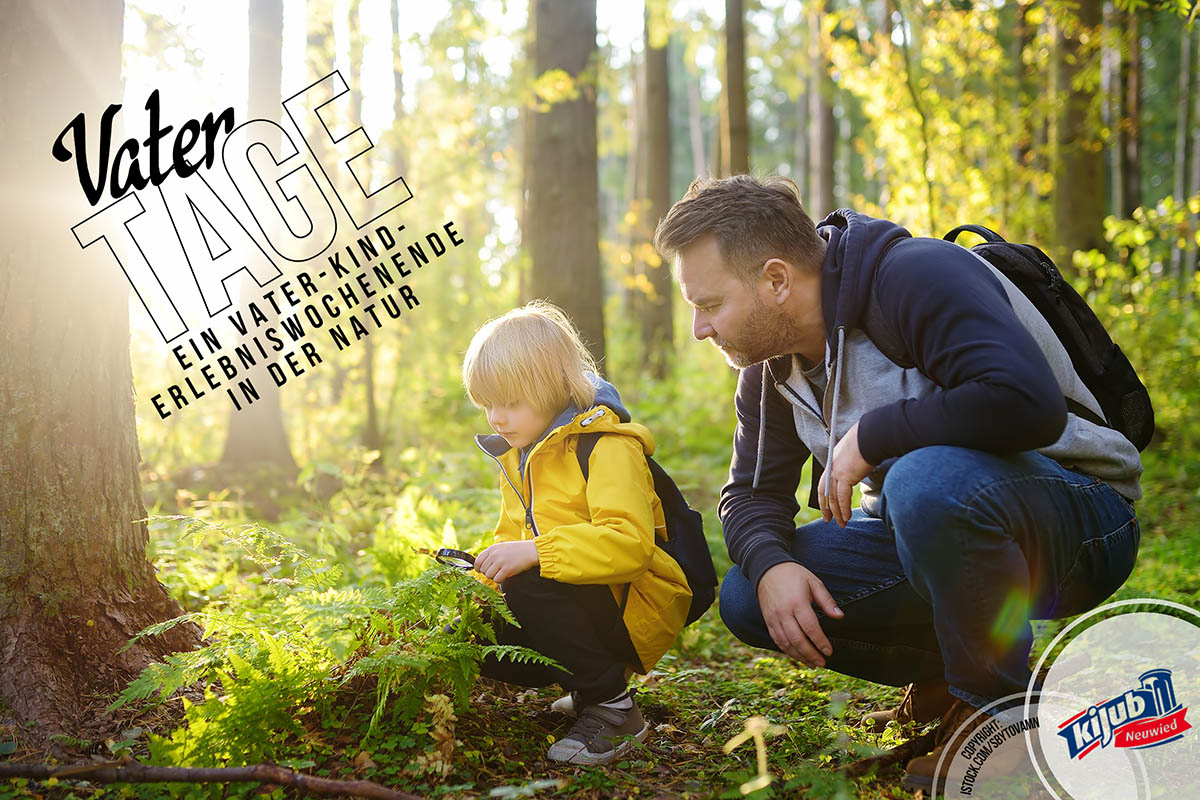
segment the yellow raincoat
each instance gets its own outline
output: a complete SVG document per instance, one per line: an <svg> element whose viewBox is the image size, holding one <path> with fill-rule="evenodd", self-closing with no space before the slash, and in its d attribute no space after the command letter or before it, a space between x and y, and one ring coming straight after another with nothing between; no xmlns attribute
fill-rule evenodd
<svg viewBox="0 0 1200 800"><path fill-rule="evenodd" d="M498 462L502 470L502 505L494 542L535 540L541 577L569 584L608 584L618 605L630 585L623 619L642 664L629 665L639 672L649 671L668 649L684 626L692 595L681 567L655 543L655 537L666 538L664 516L645 457L654 452L654 441L646 426L621 420L612 408L596 406L573 416L561 415L556 426L528 452L523 477L519 468L520 452L499 436L476 436L478 446ZM576 454L579 433L601 433L589 460L589 479L585 482ZM628 417L617 401L620 416Z"/></svg>

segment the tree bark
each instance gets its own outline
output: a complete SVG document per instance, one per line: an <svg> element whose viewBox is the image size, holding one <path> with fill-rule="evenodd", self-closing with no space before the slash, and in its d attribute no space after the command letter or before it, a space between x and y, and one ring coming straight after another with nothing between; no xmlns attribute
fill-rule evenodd
<svg viewBox="0 0 1200 800"><path fill-rule="evenodd" d="M362 362L365 421L362 437L363 446L368 450L379 451L380 455L371 462L370 468L377 471L382 469L384 465L381 449L383 444L379 428L379 419L375 386L375 362L376 336L370 335L363 340ZM362 65L364 44L361 29L361 0L351 0L349 8L350 25L349 36L349 86L351 93L351 106L354 119L362 121L363 94L362 87ZM364 182L369 180L369 174L362 174ZM362 169L366 170L369 165L364 163ZM399 76L393 75L393 82L397 80Z"/></svg>
<svg viewBox="0 0 1200 800"><path fill-rule="evenodd" d="M602 281L600 272L596 93L593 62L596 51L596 0L535 0L534 73L539 76L550 70L563 70L575 82L576 96L551 103L548 109L531 113L532 143L529 171L529 210L525 234L531 256L530 295L558 304L576 324L593 356L601 365L605 354Z"/></svg>
<svg viewBox="0 0 1200 800"><path fill-rule="evenodd" d="M1195 81L1194 61L1192 55L1192 32L1186 29L1180 35L1180 66L1178 114L1174 157L1173 194L1178 207L1184 207L1188 197L1187 186L1189 159L1189 125L1192 115L1193 99L1192 95ZM1170 270L1174 279L1178 281L1181 275L1185 250L1194 249L1194 244L1190 242L1187 248L1171 248ZM1196 158L1194 152L1191 157Z"/></svg>
<svg viewBox="0 0 1200 800"><path fill-rule="evenodd" d="M749 173L749 135L747 115L747 95L745 71L745 46L743 0L725 0L725 71L722 84L725 112L722 122L722 152L726 161L725 175Z"/></svg>
<svg viewBox="0 0 1200 800"><path fill-rule="evenodd" d="M652 18L647 13L644 26L645 52L644 122L646 130L647 156L645 166L647 192L643 229L648 243L658 222L669 210L672 198L671 185L672 150L669 83L668 76L668 40L666 31L652 30ZM673 351L672 297L674 292L669 264L660 258L657 263L651 262L646 265L646 273L651 291L643 307L642 324L643 348L652 376L664 379Z"/></svg>
<svg viewBox="0 0 1200 800"><path fill-rule="evenodd" d="M281 472L288 478L294 477L298 470L291 451L284 423L279 388L267 377L265 363L252 372L262 378L254 381L260 392L261 399L241 409L230 408L225 442L220 462L233 473L246 473L263 467ZM248 110L250 118L262 118L278 122L281 109L281 87L283 20L282 0L249 0ZM259 285L244 272L241 282L241 298L246 299ZM276 136L269 146L276 152L279 144Z"/></svg>
<svg viewBox="0 0 1200 800"><path fill-rule="evenodd" d="M701 111L701 100L699 83L700 77L687 76L688 102L688 113L689 131L692 153L693 177L699 177L711 174L715 170L709 169L705 145Z"/></svg>
<svg viewBox="0 0 1200 800"><path fill-rule="evenodd" d="M1125 11L1118 14L1124 24L1125 54L1122 58L1120 72L1120 89L1122 108L1118 129L1120 164L1121 204L1115 210L1122 218L1131 219L1135 210L1141 205L1141 85L1142 65L1138 11Z"/></svg>
<svg viewBox="0 0 1200 800"><path fill-rule="evenodd" d="M640 325L646 305L646 294L642 282L645 277L646 267L640 246L647 241L646 226L647 185L645 170L646 154L648 143L645 126L645 81L644 56L640 58L637 53L631 52L629 68L633 95L629 113L629 142L625 180L625 197L629 199L627 208L622 209L619 202L614 205L611 214L613 218L627 220L631 215L635 222L627 225L627 242L630 258L627 265L628 275L622 275L621 284L625 287L622 293L624 317ZM638 355L645 361L645 348Z"/></svg>
<svg viewBox="0 0 1200 800"><path fill-rule="evenodd" d="M805 88L796 99L795 108L795 120L796 130L794 142L794 155L795 163L793 167L794 181L801 187L807 187L809 171L810 134L809 125L810 80L803 77L802 82Z"/></svg>
<svg viewBox="0 0 1200 800"><path fill-rule="evenodd" d="M822 33L822 22L828 6L818 2L810 4L809 19L809 59L811 70L809 102L810 139L809 162L809 190L806 204L809 212L816 221L835 210L834 196L835 126L832 97L834 91L825 38Z"/></svg>
<svg viewBox="0 0 1200 800"><path fill-rule="evenodd" d="M1189 189L1184 193L1189 197L1200 193L1200 102L1193 100L1190 126L1191 150ZM1196 233L1200 230L1200 213L1191 215L1191 238L1183 259L1183 279L1190 281L1196 272L1200 247L1195 240ZM1192 27L1183 34L1192 38L1192 76L1200 76L1200 23L1196 23L1193 11Z"/></svg>
<svg viewBox="0 0 1200 800"><path fill-rule="evenodd" d="M1055 126L1054 153L1054 213L1060 264L1070 270L1072 252L1077 250L1106 249L1102 223L1105 215L1106 168L1103 149L1088 121L1091 106L1095 99L1095 92L1073 86L1073 80L1100 54L1096 45L1102 17L1101 0L1081 0L1076 20L1067 19L1059 25L1054 65L1055 85L1062 100ZM1086 43L1081 42L1080 33L1088 32Z"/></svg>
<svg viewBox="0 0 1200 800"><path fill-rule="evenodd" d="M1 200L5 232L0 258L0 591L0 724L42 743L49 734L66 731L86 737L110 729L102 707L152 660L197 645L198 631L186 624L118 653L144 626L180 615L180 609L160 584L145 556L148 536L138 470L140 464L129 353L129 283L106 247L79 248L70 228L93 214L76 179L75 163L57 163L50 154L52 144L74 115L84 111L90 139L107 104L121 102L120 70L123 4L120 0L79 4L63 0L35 3L5 2L0 44L0 73L9 76L0 139L7 188Z"/></svg>

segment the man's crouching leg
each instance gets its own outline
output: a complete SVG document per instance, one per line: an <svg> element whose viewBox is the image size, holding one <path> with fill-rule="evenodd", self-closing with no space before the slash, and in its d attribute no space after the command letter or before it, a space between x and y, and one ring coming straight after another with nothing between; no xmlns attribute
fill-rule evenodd
<svg viewBox="0 0 1200 800"><path fill-rule="evenodd" d="M892 686L940 681L943 670L928 604L911 589L900 565L891 536L881 521L856 512L847 528L819 520L799 527L790 545L790 556L820 579L845 614L840 620L826 616L814 605L817 620L833 649L825 666L837 672ZM719 610L723 623L740 640L754 647L779 651L764 622L756 587L736 564L726 574L721 584Z"/></svg>
<svg viewBox="0 0 1200 800"><path fill-rule="evenodd" d="M951 693L977 707L1026 690L1032 676L1027 663L1032 642L1030 619L1076 614L1097 604L1118 588L1131 571L1137 548L1137 521L1131 505L1105 483L1066 469L1033 451L1002 456L963 448L938 446L919 449L903 456L889 469L883 491L885 520L894 533L897 553L913 589L929 603ZM1091 555L1083 571L1077 568L1084 553Z"/></svg>

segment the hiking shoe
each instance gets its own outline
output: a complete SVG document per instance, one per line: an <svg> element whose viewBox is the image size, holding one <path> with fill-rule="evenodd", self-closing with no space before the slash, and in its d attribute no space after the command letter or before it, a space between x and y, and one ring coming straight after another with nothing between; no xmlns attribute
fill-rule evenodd
<svg viewBox="0 0 1200 800"><path fill-rule="evenodd" d="M935 784L940 792L953 758L941 759L942 753L948 750L952 752L966 742L974 732L978 724L988 721L990 717L985 714L980 716L975 725L964 725L979 709L962 700L956 699L944 715L935 732L934 749L928 754L914 758L907 763L901 782L902 786L911 790L921 789L930 795L935 789ZM941 760L941 772L937 770Z"/></svg>
<svg viewBox="0 0 1200 800"><path fill-rule="evenodd" d="M908 685L900 702L896 708L869 713L862 718L861 725L873 733L881 733L889 722L894 721L902 725L911 722L922 724L928 723L941 716L952 706L956 698L949 694L947 684L943 681Z"/></svg>
<svg viewBox="0 0 1200 800"><path fill-rule="evenodd" d="M580 709L578 718L567 735L550 746L547 755L553 761L572 764L591 765L605 764L621 756L632 748L634 741L645 741L649 728L634 702L629 710L622 710L600 705L585 705Z"/></svg>
<svg viewBox="0 0 1200 800"><path fill-rule="evenodd" d="M576 717L577 713L576 708L577 706L574 693L569 693L553 701L550 707L551 711L558 712L570 717Z"/></svg>
<svg viewBox="0 0 1200 800"><path fill-rule="evenodd" d="M922 790L928 795L943 791L957 751L961 748L986 725L997 718L981 713L970 725L963 725L979 710L960 699L946 715L936 732L934 749L927 755L914 758L907 763L900 785L911 790ZM1038 785L1027 747L1021 742L1013 741L994 751L986 751L985 762L975 761L980 769L986 764L985 781L995 788L1006 786L1011 789ZM1036 750L1038 740L1038 731L1034 729L1029 732Z"/></svg>

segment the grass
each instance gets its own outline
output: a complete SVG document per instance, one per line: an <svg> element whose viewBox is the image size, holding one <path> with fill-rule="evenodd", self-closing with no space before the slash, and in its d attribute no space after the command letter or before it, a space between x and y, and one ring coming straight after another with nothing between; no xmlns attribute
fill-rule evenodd
<svg viewBox="0 0 1200 800"><path fill-rule="evenodd" d="M899 798L914 796L899 788L897 769L851 781L833 768L897 745L916 731L891 728L876 736L856 726L863 713L897 703L902 691L798 665L785 657L743 647L723 627L714 608L690 628L650 674L636 679L638 701L652 728L651 737L622 761L604 768L557 767L543 758L549 742L569 729L569 719L548 710L556 690L523 690L480 679L471 689L469 705L454 712L436 698L416 698L418 714L386 713L368 736L375 687L368 681L349 682L324 704L292 707L293 733L269 745L270 757L319 774L350 779L364 777L431 797L741 797L738 787L756 774L754 747L748 742L728 754L722 749L751 716L762 715L786 731L765 741L772 784L752 797ZM414 549L452 544L474 550L490 537L497 506L496 476L469 446L469 433L480 424L468 407L449 404L455 413L405 422L425 434L385 453L386 468L373 464L377 454L334 442L325 460L314 459L281 501L282 514L269 527L338 570L341 587L388 587L421 572L433 563ZM625 399L661 444L658 456L702 512L720 573L729 568L714 507L727 469L732 418L732 374L705 364L665 386L630 382ZM1116 598L1155 597L1200 606L1200 516L1194 464L1166 449L1146 454L1145 498L1138 507L1143 529L1139 565ZM267 566L232 543L187 537L176 523L155 522L150 547L161 578L186 611L241 610L269 631L280 580L291 576L287 562ZM257 520L255 508L235 489L202 486L183 453L147 466L147 503L156 514L185 513L228 526ZM130 735L112 743L75 743L78 754L150 756L154 737L169 737L181 714L164 714L161 707ZM162 796L168 787L99 787L11 782L0 786L0 798ZM200 789L172 788L174 796L249 796L254 786ZM343 487L327 501L319 499L319 478L336 473ZM1037 651L1066 622L1036 623ZM161 455L170 451L161 444L147 448Z"/></svg>

